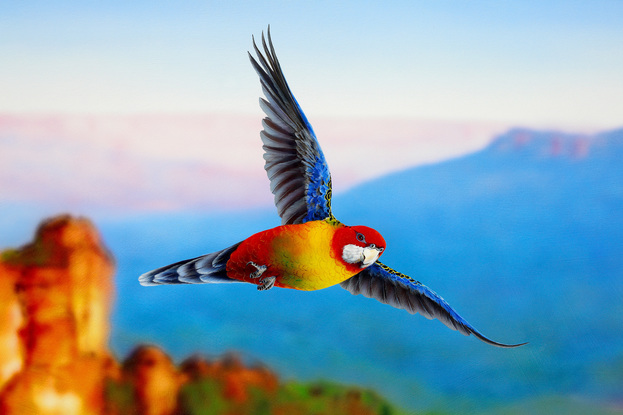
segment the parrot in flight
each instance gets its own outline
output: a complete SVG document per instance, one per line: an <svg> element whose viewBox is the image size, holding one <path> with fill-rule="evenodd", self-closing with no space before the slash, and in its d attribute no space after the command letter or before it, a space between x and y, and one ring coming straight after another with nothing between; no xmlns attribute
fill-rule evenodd
<svg viewBox="0 0 623 415"><path fill-rule="evenodd" d="M302 290L318 290L338 284L355 295L360 294L413 314L418 313L429 319L437 318L451 329L466 335L470 334L491 345L510 348L525 344L503 344L487 338L465 320L441 297L422 283L377 261L386 248L386 242L379 232L366 226L347 226L336 219L331 212L332 183L328 166L313 129L293 95L286 81L272 43L269 26L266 38L262 32L262 52L252 38L256 58L249 53L250 62L259 76L265 99L260 97L260 106L266 115L260 135L263 143L265 167L282 225L255 234L242 241L222 250L155 269L140 276L139 281L143 285L243 282L255 284L260 291L278 287Z"/></svg>

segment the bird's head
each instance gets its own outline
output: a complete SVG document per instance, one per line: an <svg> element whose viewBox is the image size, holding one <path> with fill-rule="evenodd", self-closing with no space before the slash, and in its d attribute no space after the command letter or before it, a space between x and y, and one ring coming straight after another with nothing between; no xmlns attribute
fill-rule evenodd
<svg viewBox="0 0 623 415"><path fill-rule="evenodd" d="M345 226L337 230L333 240L333 244L334 250L341 260L350 268L354 268L360 270L367 267L375 262L384 251L386 244L384 238L374 229L364 226Z"/></svg>

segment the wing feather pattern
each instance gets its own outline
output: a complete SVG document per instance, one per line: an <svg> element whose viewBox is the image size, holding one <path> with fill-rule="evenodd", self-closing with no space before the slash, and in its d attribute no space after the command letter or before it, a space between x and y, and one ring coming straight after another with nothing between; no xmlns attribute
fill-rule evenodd
<svg viewBox="0 0 623 415"><path fill-rule="evenodd" d="M269 27L267 38L262 34L262 52L253 39L254 49L257 59L249 53L250 60L259 77L265 98L260 98L260 107L267 116L263 121L263 129L260 134L263 143L265 166L278 212L283 224L302 223L313 220L321 220L331 217L331 177L326 161L311 126L292 93L283 74L272 44Z"/></svg>
<svg viewBox="0 0 623 415"><path fill-rule="evenodd" d="M208 283L239 282L228 277L226 273L226 265L231 255L239 245L239 243L226 249L191 259L182 261L153 270L144 274L139 277L140 284L146 286L166 284L193 284Z"/></svg>
<svg viewBox="0 0 623 415"><path fill-rule="evenodd" d="M383 303L399 309L403 309L412 314L419 313L429 319L435 318L439 320L451 329L456 330L465 335L472 334L484 342L495 346L509 348L520 346L527 343L509 345L493 341L482 334L464 319L441 297L426 286L408 276L398 272L377 261L377 262L339 285L356 295L361 294L369 298L374 298Z"/></svg>

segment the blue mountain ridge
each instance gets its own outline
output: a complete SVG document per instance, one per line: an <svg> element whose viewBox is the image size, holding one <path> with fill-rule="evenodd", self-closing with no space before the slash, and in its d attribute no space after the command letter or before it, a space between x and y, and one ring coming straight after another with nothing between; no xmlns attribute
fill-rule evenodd
<svg viewBox="0 0 623 415"><path fill-rule="evenodd" d="M621 396L617 385L622 384L623 362L623 255L623 165L623 129L589 138L552 132L514 130L497 139L483 151L455 160L409 170L378 179L346 194L335 205L336 215L349 222L366 221L381 232L388 242L387 254L382 258L386 263L414 275L446 297L465 317L486 333L504 341L530 341L529 345L510 357L522 362L519 366L501 362L510 373L521 367L523 382L509 381L514 392L534 388L540 392ZM385 220L368 212L382 212ZM394 248L391 241L401 241L399 249ZM535 353L524 360L522 353Z"/></svg>
<svg viewBox="0 0 623 415"><path fill-rule="evenodd" d="M139 274L156 267L224 248L260 230L280 225L275 209L209 214L190 212L101 218L96 221L118 262L117 297L113 319L112 347L123 357L139 342L158 343L179 360L195 352L221 353L232 348L265 362L285 376L307 379L326 378L373 387L392 400L411 409L438 409L458 413L479 412L505 404L557 396L571 396L591 402L620 402L623 379L623 233L623 129L588 137L556 132L515 129L499 137L482 151L441 163L413 168L371 181L333 198L333 213L346 224L365 224L379 230L388 243L383 262L416 278L443 296L460 314L493 340L511 343L529 341L529 345L510 350L494 348L450 330L437 321L429 321L335 287L315 292L275 289L260 293L248 284L142 287L136 282Z"/></svg>

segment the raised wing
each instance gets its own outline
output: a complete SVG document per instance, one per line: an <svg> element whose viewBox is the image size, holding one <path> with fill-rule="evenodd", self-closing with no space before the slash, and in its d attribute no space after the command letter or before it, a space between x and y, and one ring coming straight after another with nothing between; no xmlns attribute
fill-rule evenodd
<svg viewBox="0 0 623 415"><path fill-rule="evenodd" d="M259 76L266 99L260 98L260 106L267 116L263 121L263 130L260 135L263 142L265 165L277 209L283 224L302 223L313 220L320 220L331 217L331 179L328 167L312 128L288 86L273 48L269 27L268 32L268 45L263 33L262 38L263 54L253 39L253 45L257 56L257 60L249 53L250 60Z"/></svg>
<svg viewBox="0 0 623 415"><path fill-rule="evenodd" d="M525 343L511 345L496 342L484 336L464 319L442 298L429 288L410 277L396 271L378 261L349 279L339 284L355 295L362 294L366 297L376 299L382 303L387 304L399 309L403 309L412 314L419 313L429 319L437 318L451 329L456 330L465 335L472 334L484 342L495 346L509 348L521 346Z"/></svg>

